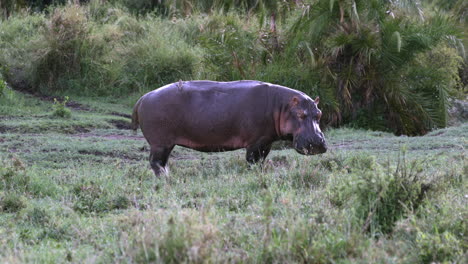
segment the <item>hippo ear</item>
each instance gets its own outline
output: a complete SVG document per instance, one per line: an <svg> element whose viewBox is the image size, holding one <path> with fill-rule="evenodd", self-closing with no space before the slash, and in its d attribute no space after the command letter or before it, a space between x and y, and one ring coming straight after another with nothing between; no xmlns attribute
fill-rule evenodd
<svg viewBox="0 0 468 264"><path fill-rule="evenodd" d="M294 96L291 101L291 105L292 107L296 106L299 102L299 98L295 96Z"/></svg>
<svg viewBox="0 0 468 264"><path fill-rule="evenodd" d="M314 101L318 106L320 99L320 97L319 99L318 95Z"/></svg>

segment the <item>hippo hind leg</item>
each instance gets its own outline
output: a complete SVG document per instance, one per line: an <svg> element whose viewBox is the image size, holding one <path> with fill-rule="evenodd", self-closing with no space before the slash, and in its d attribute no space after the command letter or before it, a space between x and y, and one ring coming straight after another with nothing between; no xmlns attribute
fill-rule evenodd
<svg viewBox="0 0 468 264"><path fill-rule="evenodd" d="M255 144L247 148L246 159L248 163L253 164L262 161L262 163L269 153L271 149L271 143L266 143L268 144Z"/></svg>
<svg viewBox="0 0 468 264"><path fill-rule="evenodd" d="M157 146L153 146L152 144L150 152L150 164L156 176L158 176L166 172L166 165L170 154L174 146L167 147Z"/></svg>

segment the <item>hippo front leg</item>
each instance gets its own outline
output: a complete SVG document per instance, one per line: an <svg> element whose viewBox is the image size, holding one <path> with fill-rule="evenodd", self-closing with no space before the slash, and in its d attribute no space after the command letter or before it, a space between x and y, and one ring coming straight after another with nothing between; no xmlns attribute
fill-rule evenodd
<svg viewBox="0 0 468 264"><path fill-rule="evenodd" d="M253 164L258 162L261 161L263 162L269 153L271 149L272 143L268 141L269 142L259 142L251 146L247 147L246 159L248 163Z"/></svg>
<svg viewBox="0 0 468 264"><path fill-rule="evenodd" d="M166 172L166 165L170 154L174 146L167 147L157 146L151 146L150 155L150 164L152 169L156 176L158 176Z"/></svg>

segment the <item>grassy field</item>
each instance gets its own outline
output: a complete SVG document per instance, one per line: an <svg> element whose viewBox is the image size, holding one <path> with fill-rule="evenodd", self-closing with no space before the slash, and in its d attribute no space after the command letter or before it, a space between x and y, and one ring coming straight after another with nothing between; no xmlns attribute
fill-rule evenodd
<svg viewBox="0 0 468 264"><path fill-rule="evenodd" d="M70 98L71 118L61 118L52 114L58 111L52 99L13 93L15 103L8 103L8 97L0 101L0 263L178 263L182 262L205 263L231 262L238 263L466 263L468 243L467 237L468 201L467 167L468 124L434 131L422 137L397 137L391 134L345 128L325 131L330 151L320 156L302 156L278 143L263 165L249 167L244 160L245 150L209 154L176 147L169 161L170 175L157 179L150 170L148 162L148 147L140 132L135 135L129 128L130 103L116 100L102 101L85 98Z"/></svg>

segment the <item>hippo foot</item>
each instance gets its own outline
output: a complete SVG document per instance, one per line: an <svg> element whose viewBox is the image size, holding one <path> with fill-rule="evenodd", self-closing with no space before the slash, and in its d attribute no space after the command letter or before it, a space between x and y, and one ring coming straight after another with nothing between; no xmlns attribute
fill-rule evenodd
<svg viewBox="0 0 468 264"><path fill-rule="evenodd" d="M163 176L167 176L169 173L169 169L166 167L156 166L158 167L153 167L152 169L155 175L156 176L158 177Z"/></svg>

